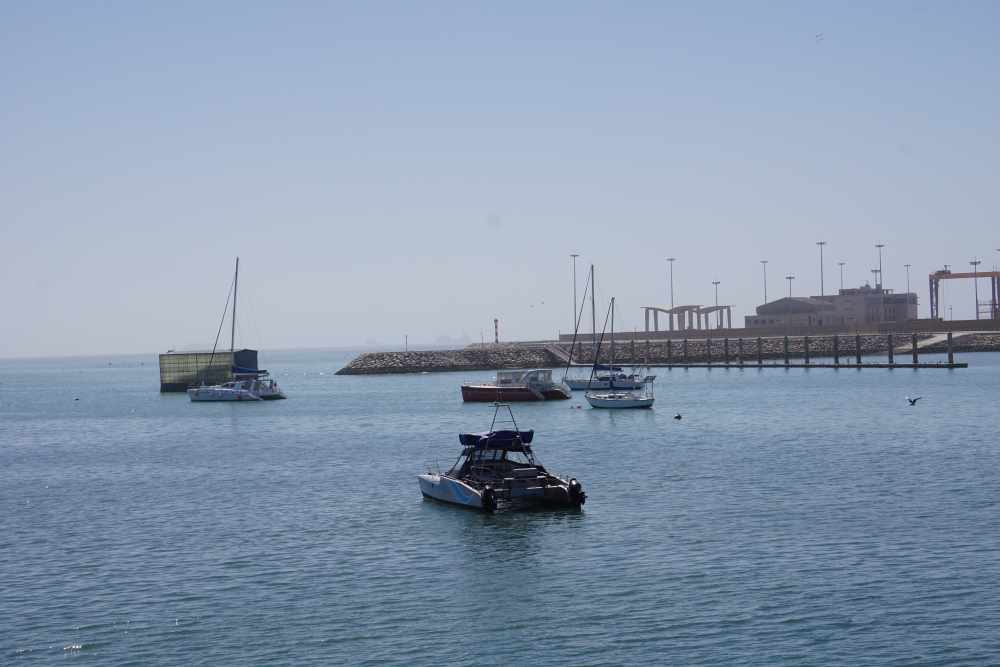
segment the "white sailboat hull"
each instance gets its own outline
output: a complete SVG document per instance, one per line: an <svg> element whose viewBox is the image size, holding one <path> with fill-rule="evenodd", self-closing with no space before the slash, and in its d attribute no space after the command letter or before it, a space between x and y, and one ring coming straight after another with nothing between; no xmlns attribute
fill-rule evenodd
<svg viewBox="0 0 1000 667"><path fill-rule="evenodd" d="M187 391L189 397L192 402L216 402L239 401L258 401L262 399L250 391L245 389L235 389L216 386L189 388Z"/></svg>
<svg viewBox="0 0 1000 667"><path fill-rule="evenodd" d="M587 393L585 397L590 405L594 408L611 409L622 409L651 408L654 402L654 397L648 397L624 393L615 393L597 394Z"/></svg>
<svg viewBox="0 0 1000 667"><path fill-rule="evenodd" d="M454 479L435 473L417 475L422 495L438 500L477 509L482 509L482 498L480 492L472 487Z"/></svg>

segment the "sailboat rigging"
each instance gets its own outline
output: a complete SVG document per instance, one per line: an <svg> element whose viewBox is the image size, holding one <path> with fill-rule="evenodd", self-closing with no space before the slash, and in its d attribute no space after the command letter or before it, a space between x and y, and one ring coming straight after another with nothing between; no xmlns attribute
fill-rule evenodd
<svg viewBox="0 0 1000 667"><path fill-rule="evenodd" d="M239 270L239 258L237 256L232 288L227 297L226 305L209 360L208 368L212 366L230 298L232 303L230 351L230 370L233 380L217 385L205 386L204 375L200 386L188 388L187 393L192 402L247 401L282 399L287 398L275 381L271 378L266 370L240 368L236 363L235 342L235 333Z"/></svg>

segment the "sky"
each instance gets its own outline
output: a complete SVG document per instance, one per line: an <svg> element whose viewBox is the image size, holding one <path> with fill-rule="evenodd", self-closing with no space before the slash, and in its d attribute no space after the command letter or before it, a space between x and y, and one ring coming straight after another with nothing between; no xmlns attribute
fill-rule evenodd
<svg viewBox="0 0 1000 667"><path fill-rule="evenodd" d="M839 261L845 262L845 287L869 281L882 242L885 286L905 291L905 263L927 317L927 274L949 263L956 271L981 257L983 270L1000 263L996 175L1000 168L1000 51L995 46L1000 4L991 2L698 3L516 2L329 3L135 2L26 3L0 0L0 357L136 353L212 345L238 255L241 259L237 344L260 348L382 346L461 344L490 337L495 317L503 340L537 340L572 331L572 253L576 253L580 294L588 265L595 264L599 310L615 295L618 329L643 329L642 306L669 304L666 257L674 257L675 303L712 304L717 279L720 303L734 305L734 324L763 300L762 259L768 260L768 299L788 293L787 274L795 296L820 293L819 240L825 240L824 291L839 287ZM955 318L973 316L973 285L946 282L942 299Z"/></svg>

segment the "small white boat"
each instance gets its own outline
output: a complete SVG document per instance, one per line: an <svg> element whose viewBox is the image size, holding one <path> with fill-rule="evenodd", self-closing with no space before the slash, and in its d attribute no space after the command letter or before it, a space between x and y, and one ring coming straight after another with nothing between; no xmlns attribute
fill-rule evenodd
<svg viewBox="0 0 1000 667"><path fill-rule="evenodd" d="M588 392L585 397L590 405L594 408L614 409L651 408L655 399L652 395L647 395L643 392L627 391L612 391L610 392Z"/></svg>
<svg viewBox="0 0 1000 667"><path fill-rule="evenodd" d="M643 377L640 391L633 390L629 391L619 386L613 373L607 380L607 391L594 391L595 387L593 380L597 375L597 371L599 366L596 362L597 354L595 354L595 363L591 373L591 382L585 397L592 408L616 409L651 408L655 400L653 393L652 386L655 376L648 373ZM611 343L612 357L614 350L614 328L613 330L615 298L611 298L608 319L611 323ZM601 343L599 341L597 351L599 352ZM603 343L603 331L601 341ZM635 373L632 377L638 377Z"/></svg>
<svg viewBox="0 0 1000 667"><path fill-rule="evenodd" d="M263 399L252 390L251 381L241 380L224 383L220 385L193 387L186 390L191 402L250 401L258 401Z"/></svg>

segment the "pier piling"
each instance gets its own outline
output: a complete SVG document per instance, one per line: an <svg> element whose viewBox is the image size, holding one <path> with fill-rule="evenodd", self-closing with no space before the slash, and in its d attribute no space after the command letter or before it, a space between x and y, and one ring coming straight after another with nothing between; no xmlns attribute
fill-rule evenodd
<svg viewBox="0 0 1000 667"><path fill-rule="evenodd" d="M739 365L742 367L744 364L744 358L743 341L742 337L738 339L738 355Z"/></svg>
<svg viewBox="0 0 1000 667"><path fill-rule="evenodd" d="M706 357L708 365L712 363L712 354L711 350L712 344L712 338L706 338L705 341Z"/></svg>
<svg viewBox="0 0 1000 667"><path fill-rule="evenodd" d="M668 364L672 362L672 340L668 339L666 342L666 356Z"/></svg>
<svg viewBox="0 0 1000 667"><path fill-rule="evenodd" d="M894 339L891 333L887 335L888 361L889 365L894 365Z"/></svg>
<svg viewBox="0 0 1000 667"><path fill-rule="evenodd" d="M786 335L783 340L783 344L784 362L785 366L788 366L790 362L789 349L789 337Z"/></svg>
<svg viewBox="0 0 1000 667"><path fill-rule="evenodd" d="M762 341L762 337L757 337L756 343L757 353L757 362L758 366L761 366L763 361Z"/></svg>
<svg viewBox="0 0 1000 667"><path fill-rule="evenodd" d="M728 365L730 361L729 349L728 338L724 338L723 343L723 350L724 362Z"/></svg>
<svg viewBox="0 0 1000 667"><path fill-rule="evenodd" d="M859 367L862 362L862 357L861 338L860 334L856 334L855 341L856 362Z"/></svg>
<svg viewBox="0 0 1000 667"><path fill-rule="evenodd" d="M952 332L949 331L947 335L947 347L948 363L953 365L954 361L953 339Z"/></svg>
<svg viewBox="0 0 1000 667"><path fill-rule="evenodd" d="M918 361L918 347L917 334L912 332L911 337L911 343L912 363L917 365Z"/></svg>
<svg viewBox="0 0 1000 667"><path fill-rule="evenodd" d="M839 336L834 334L833 339L833 348L834 366L840 366L839 353Z"/></svg>
<svg viewBox="0 0 1000 667"><path fill-rule="evenodd" d="M804 353L804 363L809 366L810 363L810 341L809 336L805 336L803 341Z"/></svg>
<svg viewBox="0 0 1000 667"><path fill-rule="evenodd" d="M687 363L689 361L688 356L688 339L684 337L683 341L683 351L682 349L684 363Z"/></svg>

